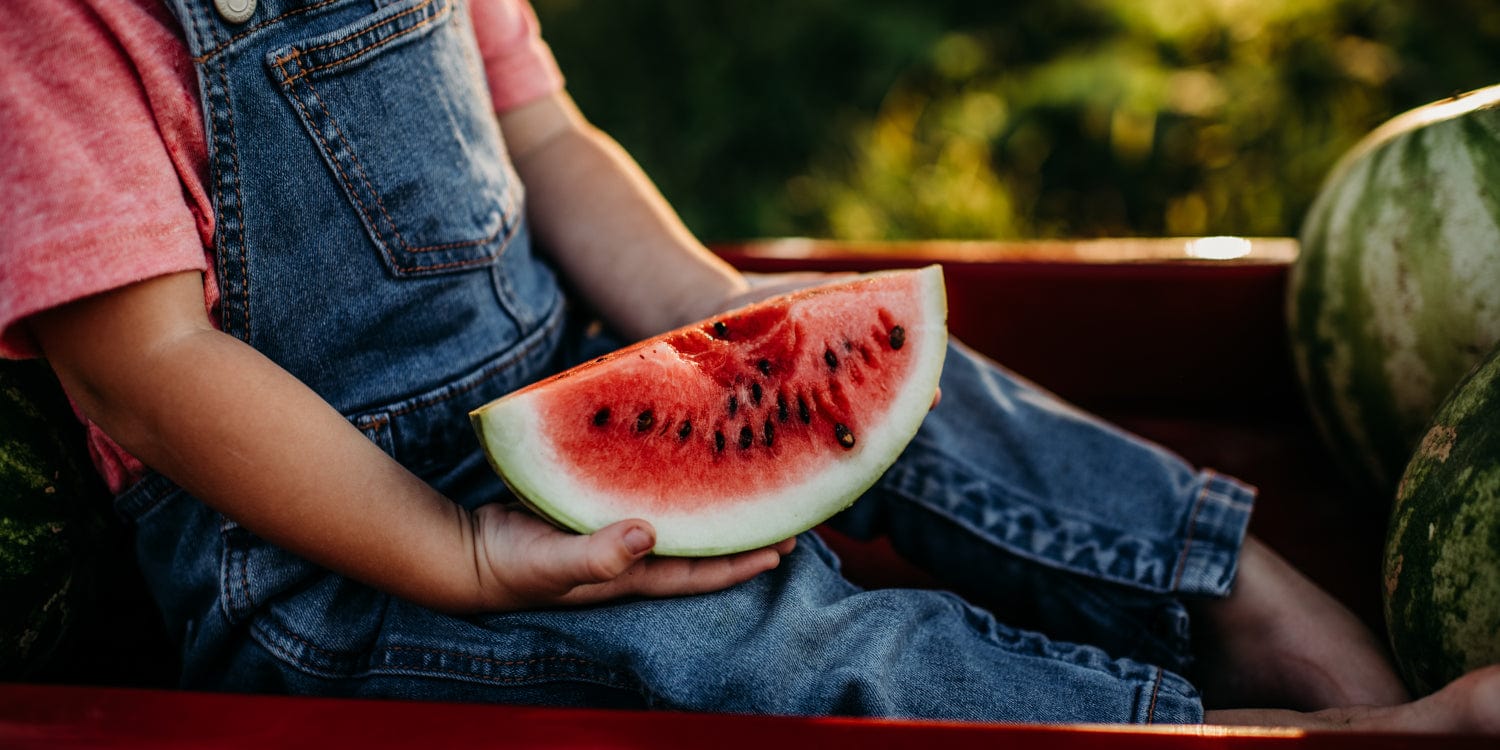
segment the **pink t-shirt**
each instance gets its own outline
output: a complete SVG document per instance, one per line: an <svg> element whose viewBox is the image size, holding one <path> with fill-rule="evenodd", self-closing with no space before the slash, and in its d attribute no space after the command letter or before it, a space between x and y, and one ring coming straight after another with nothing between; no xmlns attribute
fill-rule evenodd
<svg viewBox="0 0 1500 750"><path fill-rule="evenodd" d="M160 0L5 0L0 3L0 357L25 358L40 354L23 321L29 315L152 277L194 269L205 272L205 303L212 318L219 297L212 271L214 219L209 191L207 149L193 66L179 27ZM470 0L470 12L496 110L501 112L559 91L564 83L527 0ZM95 464L116 493L139 478L144 468L93 425L87 424Z"/></svg>

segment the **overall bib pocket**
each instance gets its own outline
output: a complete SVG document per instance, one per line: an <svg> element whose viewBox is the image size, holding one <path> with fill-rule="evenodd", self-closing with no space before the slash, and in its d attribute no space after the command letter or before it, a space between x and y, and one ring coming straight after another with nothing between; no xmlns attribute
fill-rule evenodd
<svg viewBox="0 0 1500 750"><path fill-rule="evenodd" d="M392 274L398 277L435 274L485 265L500 253L521 222L522 188L509 162L492 108L465 6L458 0L401 0L338 30L270 50L265 62L271 76L296 113Z"/></svg>

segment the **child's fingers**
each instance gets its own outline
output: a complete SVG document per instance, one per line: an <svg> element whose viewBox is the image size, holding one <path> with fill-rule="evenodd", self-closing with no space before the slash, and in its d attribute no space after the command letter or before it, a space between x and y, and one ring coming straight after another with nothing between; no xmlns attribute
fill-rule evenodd
<svg viewBox="0 0 1500 750"><path fill-rule="evenodd" d="M790 553L797 543L794 537L767 547L733 555L708 558L677 558L648 556L655 542L654 528L641 519L624 520L586 536L564 532L523 511L495 506L484 506L483 519L494 535L488 547L494 554L487 567L496 573L495 585L505 593L490 602L498 610L597 603L628 596L658 597L702 593L729 587L777 566L782 555Z"/></svg>
<svg viewBox="0 0 1500 750"><path fill-rule="evenodd" d="M640 560L613 580L577 587L560 600L562 604L591 604L627 596L668 597L704 593L720 590L745 581L778 565L781 557L780 547L788 547L788 542L724 557L688 558L648 557Z"/></svg>

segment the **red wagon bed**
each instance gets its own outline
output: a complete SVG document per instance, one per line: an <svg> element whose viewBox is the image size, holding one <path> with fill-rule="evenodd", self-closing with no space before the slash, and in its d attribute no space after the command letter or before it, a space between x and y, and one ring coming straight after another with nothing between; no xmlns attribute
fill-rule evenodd
<svg viewBox="0 0 1500 750"><path fill-rule="evenodd" d="M718 252L746 271L856 270L943 263L949 291L950 327L955 336L1073 402L1177 451L1189 460L1239 477L1262 489L1251 529L1379 629L1378 577L1384 513L1350 493L1320 446L1297 391L1283 323L1284 289L1296 243L1270 239L1227 245L1249 252L1233 259L1204 259L1204 244L1186 240L1104 240L1080 242L980 243L942 242L863 246L822 241L780 240L718 246ZM810 746L824 747L1203 748L1268 746L1305 748L1496 747L1494 739L1193 727L1184 728L1058 727L519 708L513 707L189 693L165 688L164 670L92 669L76 660L47 684L0 684L0 747L118 747L447 746L712 748ZM830 542L845 557L845 571L865 585L926 585L932 582L879 541L864 544L830 534ZM121 654L132 644L85 642L89 652Z"/></svg>

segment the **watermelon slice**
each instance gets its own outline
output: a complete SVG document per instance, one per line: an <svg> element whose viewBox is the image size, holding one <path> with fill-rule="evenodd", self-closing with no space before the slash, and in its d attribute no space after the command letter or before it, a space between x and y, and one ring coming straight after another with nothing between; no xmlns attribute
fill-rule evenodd
<svg viewBox="0 0 1500 750"><path fill-rule="evenodd" d="M517 391L470 413L491 465L524 503L559 526L587 533L626 518L646 518L657 530L656 554L683 556L717 555L764 546L804 531L851 504L891 465L916 432L933 401L946 351L946 301L941 268L875 273L779 296L632 345Z"/></svg>

